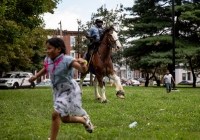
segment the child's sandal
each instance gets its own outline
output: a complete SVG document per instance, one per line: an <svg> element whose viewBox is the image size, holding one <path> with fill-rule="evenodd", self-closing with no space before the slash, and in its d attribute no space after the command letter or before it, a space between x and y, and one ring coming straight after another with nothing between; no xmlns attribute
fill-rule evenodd
<svg viewBox="0 0 200 140"><path fill-rule="evenodd" d="M86 124L85 122L84 126L87 132L92 133L94 129L94 127L91 122L90 119L91 118L87 115L82 117L86 120Z"/></svg>

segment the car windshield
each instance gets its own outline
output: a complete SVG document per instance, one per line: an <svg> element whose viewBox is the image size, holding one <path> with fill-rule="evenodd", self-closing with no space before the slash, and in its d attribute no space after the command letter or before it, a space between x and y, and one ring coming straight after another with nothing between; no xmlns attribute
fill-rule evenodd
<svg viewBox="0 0 200 140"><path fill-rule="evenodd" d="M15 76L15 74L6 74L6 75L2 77L4 78L14 78Z"/></svg>

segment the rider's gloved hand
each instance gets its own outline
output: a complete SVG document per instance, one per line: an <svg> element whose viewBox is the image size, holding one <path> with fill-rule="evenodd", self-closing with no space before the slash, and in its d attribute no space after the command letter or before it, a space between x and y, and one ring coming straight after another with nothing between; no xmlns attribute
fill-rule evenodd
<svg viewBox="0 0 200 140"><path fill-rule="evenodd" d="M94 40L95 39L97 38L97 35L94 35L92 36Z"/></svg>

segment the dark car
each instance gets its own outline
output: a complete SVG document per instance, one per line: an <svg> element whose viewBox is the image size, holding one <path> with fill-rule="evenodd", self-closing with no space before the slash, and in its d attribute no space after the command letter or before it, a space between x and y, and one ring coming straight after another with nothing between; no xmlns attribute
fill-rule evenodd
<svg viewBox="0 0 200 140"><path fill-rule="evenodd" d="M192 85L194 83L192 81L188 81L184 80L180 82L179 81L178 85Z"/></svg>

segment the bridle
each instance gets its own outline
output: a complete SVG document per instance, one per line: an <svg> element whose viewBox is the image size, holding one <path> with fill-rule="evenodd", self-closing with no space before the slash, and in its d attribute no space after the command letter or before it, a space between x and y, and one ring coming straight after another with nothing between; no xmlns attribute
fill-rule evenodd
<svg viewBox="0 0 200 140"><path fill-rule="evenodd" d="M109 43L110 44L107 44L101 41L101 43L105 45L110 48L114 48L112 46L117 43L115 42L120 39L117 39L113 41L111 40L109 36L113 36L111 34L107 34L106 38L107 36Z"/></svg>

